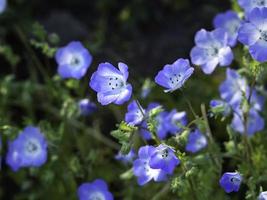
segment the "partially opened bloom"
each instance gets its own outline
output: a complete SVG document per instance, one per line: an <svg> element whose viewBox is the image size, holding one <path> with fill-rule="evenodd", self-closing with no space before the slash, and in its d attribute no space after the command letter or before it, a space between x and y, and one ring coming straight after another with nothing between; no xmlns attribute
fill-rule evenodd
<svg viewBox="0 0 267 200"><path fill-rule="evenodd" d="M195 153L201 150L206 147L208 143L206 137L201 133L199 129L196 129L190 133L188 137L188 140L186 146L186 151L193 153Z"/></svg>
<svg viewBox="0 0 267 200"><path fill-rule="evenodd" d="M267 25L266 27L267 21L267 8L263 7L265 8L254 8L248 15L248 21L241 26L239 30L238 38L240 42L248 46L249 47L249 51L252 57L256 60L260 62L264 62L267 61Z"/></svg>
<svg viewBox="0 0 267 200"><path fill-rule="evenodd" d="M249 112L248 117L247 123L246 125L248 137L254 135L254 133L258 132L264 129L264 124L265 124L264 120L255 109L251 108ZM244 116L242 112L238 112L238 111L234 113L234 116L231 123L231 127L236 131L242 134L246 133L245 132L244 121Z"/></svg>
<svg viewBox="0 0 267 200"><path fill-rule="evenodd" d="M258 198L258 200L267 200L267 191L263 191L265 192L261 192Z"/></svg>
<svg viewBox="0 0 267 200"><path fill-rule="evenodd" d="M138 183L139 185L143 185L147 183L153 179L157 182L164 181L167 179L167 175L166 172L160 169L155 169L151 168L149 164L151 157L155 152L155 147L146 145L140 148L138 154L138 159L135 160L133 164L133 171L134 175L138 177Z"/></svg>
<svg viewBox="0 0 267 200"><path fill-rule="evenodd" d="M211 74L215 69L217 65L223 66L227 66L231 64L233 59L233 54L231 49L228 44L228 38L227 34L224 29L220 28L219 28L210 32L203 29L197 32L195 38L195 42L196 46L191 50L190 55L192 63L201 67L202 71L206 74Z"/></svg>
<svg viewBox="0 0 267 200"><path fill-rule="evenodd" d="M159 71L156 77L155 78L155 82L160 85L166 88L165 92L171 92L178 89L182 87L185 82L192 74L194 70L195 69L191 67L189 61L186 59L177 59L173 64L169 65L169 64L164 66L163 70Z"/></svg>
<svg viewBox="0 0 267 200"><path fill-rule="evenodd" d="M115 157L115 159L120 161L124 163L125 164L132 163L135 157L136 157L136 153L135 153L134 149L131 149L128 154L122 154L120 151Z"/></svg>
<svg viewBox="0 0 267 200"><path fill-rule="evenodd" d="M227 32L228 36L228 43L230 47L235 46L237 41L238 31L240 27L241 23L241 19L238 16L234 11L229 10L224 13L221 13L215 16L213 23L215 28L222 28Z"/></svg>
<svg viewBox="0 0 267 200"><path fill-rule="evenodd" d="M6 8L7 2L7 0L0 0L0 14L4 12Z"/></svg>
<svg viewBox="0 0 267 200"><path fill-rule="evenodd" d="M22 167L39 167L45 163L47 159L47 144L46 140L44 136L40 131L39 128L28 126L23 131L14 141L10 142L9 143L8 147L8 151L6 159L7 164L15 171Z"/></svg>
<svg viewBox="0 0 267 200"><path fill-rule="evenodd" d="M241 175L237 172L227 172L223 174L220 180L220 184L222 188L223 188L226 193L229 193L235 191L233 192L237 192L239 190L242 180L242 179Z"/></svg>
<svg viewBox="0 0 267 200"><path fill-rule="evenodd" d="M97 92L97 98L99 102L103 105L106 105L112 103L120 105L129 100L131 96L132 92L132 85L127 83L128 75L128 67L127 65L123 63L119 63L118 66L119 70L115 67L109 63L105 62L107 63L103 63L99 64L97 71L93 73L93 74L90 81L90 87Z"/></svg>
<svg viewBox="0 0 267 200"><path fill-rule="evenodd" d="M112 194L108 189L108 187L105 181L101 179L96 179L96 180L90 183L84 183L79 186L78 190L77 194L78 193L79 200L112 200L114 199Z"/></svg>
<svg viewBox="0 0 267 200"><path fill-rule="evenodd" d="M97 110L96 104L92 102L88 99L83 99L78 102L78 103L80 114L84 116L87 116L91 114Z"/></svg>
<svg viewBox="0 0 267 200"><path fill-rule="evenodd" d="M260 8L267 7L267 1L265 0L238 0L239 5L244 9L246 13L248 13L255 8Z"/></svg>
<svg viewBox="0 0 267 200"><path fill-rule="evenodd" d="M175 151L167 145L162 144L157 147L156 148L154 153L153 153L149 162L150 167L154 169L160 169L164 171L169 174L173 174L173 172L176 166L179 165L180 161L175 154Z"/></svg>
<svg viewBox="0 0 267 200"><path fill-rule="evenodd" d="M125 116L125 120L128 124L133 125L138 125L143 121L145 113L145 111L141 106L141 104L139 108L138 104L139 103L135 101L137 100L133 100L128 106L128 111Z"/></svg>
<svg viewBox="0 0 267 200"><path fill-rule="evenodd" d="M67 46L59 48L56 53L56 61L58 65L58 71L59 75L63 78L69 78L80 79L84 76L92 61L92 57L88 50L79 42L77 41L73 41L75 42L70 42Z"/></svg>
<svg viewBox="0 0 267 200"><path fill-rule="evenodd" d="M231 106L233 110L235 110L239 108L243 97L246 95L244 94L248 94L249 89L246 79L240 76L236 71L231 69L227 69L226 74L226 80L222 83L221 84L219 89L220 91L221 98Z"/></svg>

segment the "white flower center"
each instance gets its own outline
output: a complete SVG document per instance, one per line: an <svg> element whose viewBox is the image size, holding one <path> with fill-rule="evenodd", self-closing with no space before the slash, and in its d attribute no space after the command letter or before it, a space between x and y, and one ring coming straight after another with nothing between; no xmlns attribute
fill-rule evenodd
<svg viewBox="0 0 267 200"><path fill-rule="evenodd" d="M267 4L266 0L254 0L253 2L255 6L264 7L267 5Z"/></svg>
<svg viewBox="0 0 267 200"><path fill-rule="evenodd" d="M110 77L108 81L108 84L111 90L121 89L121 88L125 87L126 84L125 83L121 78L117 77Z"/></svg>
<svg viewBox="0 0 267 200"><path fill-rule="evenodd" d="M38 141L32 140L28 140L30 141L27 141L25 145L25 149L26 153L32 156L33 155L37 155L39 153L40 149L40 145Z"/></svg>
<svg viewBox="0 0 267 200"><path fill-rule="evenodd" d="M169 82L171 86L176 86L181 80L182 75L178 73L176 73L172 74L169 78Z"/></svg>
<svg viewBox="0 0 267 200"><path fill-rule="evenodd" d="M99 192L95 192L90 195L88 200L105 200L105 198L103 194Z"/></svg>

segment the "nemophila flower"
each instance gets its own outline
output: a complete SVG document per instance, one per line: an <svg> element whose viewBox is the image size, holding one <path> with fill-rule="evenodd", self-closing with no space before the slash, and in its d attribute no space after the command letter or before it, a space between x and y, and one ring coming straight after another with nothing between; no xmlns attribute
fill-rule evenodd
<svg viewBox="0 0 267 200"><path fill-rule="evenodd" d="M226 193L229 193L235 191L233 192L237 192L239 190L242 180L242 179L241 175L237 172L227 172L223 174L220 180L220 184L222 188L223 188Z"/></svg>
<svg viewBox="0 0 267 200"><path fill-rule="evenodd" d="M120 151L115 157L115 159L120 161L124 163L125 164L132 163L134 159L136 156L134 149L131 149L128 154L122 154Z"/></svg>
<svg viewBox="0 0 267 200"><path fill-rule="evenodd" d="M73 41L75 42L71 42L66 46L58 49L56 53L56 61L58 65L58 71L59 75L63 78L68 78L81 79L86 73L92 61L92 57L88 50L79 42L77 41Z"/></svg>
<svg viewBox="0 0 267 200"><path fill-rule="evenodd" d="M77 194L78 193L79 200L112 200L114 199L113 196L108 189L108 187L105 181L101 179L97 179L91 183L84 183L79 186L78 190Z"/></svg>
<svg viewBox="0 0 267 200"><path fill-rule="evenodd" d="M173 174L173 172L176 166L179 165L180 161L175 154L175 152L173 149L166 145L165 145L162 144L157 147L156 148L154 153L153 153L149 162L150 167L154 169L160 169L164 171L169 174Z"/></svg>
<svg viewBox="0 0 267 200"><path fill-rule="evenodd" d="M240 42L248 46L249 47L249 51L252 57L256 60L260 62L264 62L267 61L267 25L266 27L267 21L267 8L254 8L248 15L248 21L241 26L239 30L238 38Z"/></svg>
<svg viewBox="0 0 267 200"><path fill-rule="evenodd" d="M224 29L220 28L219 28L210 32L203 29L197 32L195 38L195 42L196 46L191 50L190 55L192 63L201 67L202 71L206 74L211 74L215 69L217 65L223 66L227 66L231 64L233 59L233 54L231 49L228 45L228 38L227 34Z"/></svg>
<svg viewBox="0 0 267 200"><path fill-rule="evenodd" d="M250 109L247 122L247 132L248 136L252 136L255 133L260 131L264 129L264 124L265 124L264 120L254 108ZM242 112L235 112L231 123L231 127L236 131L242 134L244 134L245 130L244 123L244 116Z"/></svg>
<svg viewBox="0 0 267 200"><path fill-rule="evenodd" d="M234 11L229 10L224 13L221 13L215 16L213 23L215 28L222 28L227 32L228 36L228 45L231 46L235 46L237 41L238 31L240 27L241 23L241 19L238 16Z"/></svg>
<svg viewBox="0 0 267 200"><path fill-rule="evenodd" d="M128 124L133 125L139 125L143 120L145 115L145 111L141 106L141 104L139 108L137 101L136 103L136 100L133 100L128 106L128 111L125 116L125 120Z"/></svg>
<svg viewBox="0 0 267 200"><path fill-rule="evenodd" d="M258 198L258 200L267 200L267 191L263 191L265 192L261 192Z"/></svg>
<svg viewBox="0 0 267 200"><path fill-rule="evenodd" d="M138 159L135 160L133 164L133 171L134 175L138 177L138 183L139 185L143 185L147 183L153 179L157 182L164 181L167 179L167 173L160 169L155 169L151 168L149 164L151 157L155 152L156 151L155 147L146 145L140 148L138 154Z"/></svg>
<svg viewBox="0 0 267 200"><path fill-rule="evenodd" d="M39 128L28 126L19 135L14 141L10 142L9 143L8 147L8 151L6 159L7 164L15 171L22 167L39 167L45 163L47 159L47 144L46 140L44 136L40 131Z"/></svg>
<svg viewBox="0 0 267 200"><path fill-rule="evenodd" d="M0 14L4 12L6 8L7 2L6 0L0 0Z"/></svg>
<svg viewBox="0 0 267 200"><path fill-rule="evenodd" d="M211 100L210 103L210 105L212 112L216 113L220 113L224 115L222 116L228 116L231 112L231 106L230 108L229 104L222 100Z"/></svg>
<svg viewBox="0 0 267 200"><path fill-rule="evenodd" d="M206 147L208 143L206 137L201 133L199 129L196 129L190 133L188 137L188 140L186 146L186 151L193 153L195 153L201 150Z"/></svg>
<svg viewBox="0 0 267 200"><path fill-rule="evenodd" d="M166 92L171 92L178 89L182 87L185 82L192 74L194 70L195 69L191 67L189 61L186 59L177 59L173 64L169 65L169 64L164 66L163 70L159 71L156 77L155 78L155 82L160 85L166 88L167 89L163 91Z"/></svg>
<svg viewBox="0 0 267 200"><path fill-rule="evenodd" d="M176 108L175 110L174 108L172 111L168 113L168 114L165 118L165 122L163 124L165 130L170 133L174 135L177 134L183 130L182 126L183 127L186 126L187 123L187 119L186 112L177 112Z"/></svg>
<svg viewBox="0 0 267 200"><path fill-rule="evenodd" d="M78 104L79 108L80 114L84 116L87 116L91 114L97 110L96 104L92 102L88 99L84 99L80 100Z"/></svg>
<svg viewBox="0 0 267 200"><path fill-rule="evenodd" d="M132 85L127 83L128 75L128 67L127 65L123 63L119 63L118 66L119 70L109 63L105 62L107 63L103 63L99 64L97 71L93 73L93 74L90 81L90 87L97 92L97 98L99 102L103 105L106 105L112 103L120 105L129 100L131 96L132 92Z"/></svg>
<svg viewBox="0 0 267 200"><path fill-rule="evenodd" d="M249 89L247 84L246 79L242 78L236 71L231 69L227 69L226 74L226 80L222 83L221 84L219 89L220 91L221 98L231 106L233 110L237 109L240 105L241 101L245 94L247 94Z"/></svg>
<svg viewBox="0 0 267 200"><path fill-rule="evenodd" d="M255 8L260 8L267 7L267 0L238 0L239 5L244 9L246 13L248 13Z"/></svg>

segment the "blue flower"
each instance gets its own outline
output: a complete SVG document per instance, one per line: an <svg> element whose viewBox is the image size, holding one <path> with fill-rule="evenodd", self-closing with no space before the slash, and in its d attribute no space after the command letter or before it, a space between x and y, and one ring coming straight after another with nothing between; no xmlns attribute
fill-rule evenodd
<svg viewBox="0 0 267 200"><path fill-rule="evenodd" d="M193 153L195 153L201 150L206 147L208 143L206 137L201 133L199 129L196 129L190 133L188 137L188 140L186 146L186 151Z"/></svg>
<svg viewBox="0 0 267 200"><path fill-rule="evenodd" d="M234 192L238 192L239 189L242 181L242 179L241 175L237 172L227 172L223 174L220 180L220 184L222 188L223 188L226 193Z"/></svg>
<svg viewBox="0 0 267 200"><path fill-rule="evenodd" d="M248 21L241 26L239 30L238 38L240 42L248 46L249 47L249 51L252 57L256 60L260 62L264 62L267 61L267 29L266 25L267 21L266 15L267 17L267 8L254 8L248 15Z"/></svg>
<svg viewBox="0 0 267 200"><path fill-rule="evenodd" d="M222 113L223 116L228 116L231 112L231 106L230 108L229 104L222 100L211 100L210 103L211 110L216 112L216 110L222 111L219 113Z"/></svg>
<svg viewBox="0 0 267 200"><path fill-rule="evenodd" d="M153 153L149 162L150 167L154 169L160 169L164 171L168 174L173 174L173 172L176 166L179 165L180 161L177 157L176 158L175 152L173 149L166 145L165 145L162 144L157 147L156 148L154 153Z"/></svg>
<svg viewBox="0 0 267 200"><path fill-rule="evenodd" d="M159 71L156 77L155 78L155 82L160 85L166 88L167 89L163 91L166 92L171 92L178 89L182 87L187 79L191 76L194 70L195 69L191 67L189 61L186 59L177 59L173 64L169 65L169 64L164 66L163 70Z"/></svg>
<svg viewBox="0 0 267 200"><path fill-rule="evenodd" d="M235 110L239 108L243 97L246 95L244 94L248 94L249 88L247 85L247 83L246 79L242 78L236 71L231 69L227 69L226 74L226 80L222 83L221 84L219 89L220 91L221 98L231 106L233 110Z"/></svg>
<svg viewBox="0 0 267 200"><path fill-rule="evenodd" d="M96 104L92 102L88 99L83 99L78 102L78 103L80 114L84 116L87 116L91 114L97 110Z"/></svg>
<svg viewBox="0 0 267 200"><path fill-rule="evenodd" d="M123 63L119 63L118 66L119 70L109 63L105 62L107 63L103 63L99 64L98 69L96 72L94 72L91 78L90 83L91 88L97 92L97 98L99 102L103 105L108 105L106 104L114 103L120 105L129 100L131 96L132 92L132 85L127 83L128 75L128 67L127 65Z"/></svg>
<svg viewBox="0 0 267 200"><path fill-rule="evenodd" d="M14 141L10 142L9 143L8 147L8 151L6 159L7 164L15 171L19 170L19 168L24 167L39 167L45 163L47 159L47 143L45 138L38 128L30 126L27 126L23 131Z"/></svg>
<svg viewBox="0 0 267 200"><path fill-rule="evenodd" d="M115 159L120 161L124 163L125 164L132 163L136 156L134 149L131 149L128 154L125 155L120 152L115 156Z"/></svg>
<svg viewBox="0 0 267 200"><path fill-rule="evenodd" d="M128 124L133 125L137 125L141 124L144 118L145 112L145 111L140 105L140 109L139 107L136 101L137 100L132 101L128 106L128 111L125 116L125 120ZM141 109L143 110L140 110Z"/></svg>
<svg viewBox="0 0 267 200"><path fill-rule="evenodd" d="M147 183L153 179L157 182L164 181L167 179L167 173L160 169L152 169L149 164L151 157L155 152L156 151L155 147L146 145L140 148L138 154L138 159L135 160L133 164L133 171L134 175L138 177L138 183L139 185L143 185Z"/></svg>
<svg viewBox="0 0 267 200"><path fill-rule="evenodd" d="M58 49L56 53L56 61L58 65L58 71L59 75L63 78L68 78L81 79L86 73L92 61L92 57L88 50L79 42L77 41L73 41L75 42L71 42L66 46Z"/></svg>
<svg viewBox="0 0 267 200"><path fill-rule="evenodd" d="M260 8L267 7L267 1L265 0L238 0L239 5L244 9L246 13L248 13L255 8Z"/></svg>
<svg viewBox="0 0 267 200"><path fill-rule="evenodd" d="M4 12L5 10L7 5L7 1L5 0L0 0L0 14Z"/></svg>
<svg viewBox="0 0 267 200"><path fill-rule="evenodd" d="M84 183L79 186L78 190L78 194L79 200L112 200L114 199L112 194L109 192L108 187L105 181L101 179L97 179L91 183Z"/></svg>
<svg viewBox="0 0 267 200"><path fill-rule="evenodd" d="M258 198L258 200L267 200L267 191L263 191L265 192L261 192Z"/></svg>
<svg viewBox="0 0 267 200"><path fill-rule="evenodd" d="M195 40L196 46L191 50L190 55L192 63L201 67L202 71L206 74L211 74L215 69L218 64L221 66L227 66L231 64L233 59L233 54L231 49L228 45L228 39L227 34L223 29L219 28L209 32L203 29L202 29L196 33Z"/></svg>
<svg viewBox="0 0 267 200"><path fill-rule="evenodd" d="M163 124L165 128L164 129L168 132L174 135L179 134L183 129L182 127L187 125L187 118L186 113L185 111L179 112L178 113L176 109L173 109L172 111L168 113L168 114L165 118L165 120Z"/></svg>
<svg viewBox="0 0 267 200"><path fill-rule="evenodd" d="M251 108L249 112L247 123L247 132L248 136L252 136L255 133L264 129L264 120L255 109ZM234 116L231 123L231 127L236 131L242 134L244 134L245 130L244 123L244 116L242 112L235 111Z"/></svg>
<svg viewBox="0 0 267 200"><path fill-rule="evenodd" d="M222 28L227 32L228 36L228 45L232 47L236 45L238 35L238 31L240 27L241 23L241 19L238 16L234 11L229 10L224 13L221 13L215 16L213 23L215 28Z"/></svg>

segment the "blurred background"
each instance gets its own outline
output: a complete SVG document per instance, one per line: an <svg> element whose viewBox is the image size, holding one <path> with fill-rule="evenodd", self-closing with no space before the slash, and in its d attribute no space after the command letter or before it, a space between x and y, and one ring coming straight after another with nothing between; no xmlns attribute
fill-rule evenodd
<svg viewBox="0 0 267 200"><path fill-rule="evenodd" d="M149 199L152 191L157 191L161 186L151 184L143 188L138 187L135 180L129 181L118 180L117 177L128 168L115 161L113 157L117 153L118 147L115 140L109 136L110 131L116 128L115 124L123 120L126 109L126 105L122 107L117 106L99 107L97 113L86 119L73 115L70 104L81 98L88 97L96 102L96 96L88 86L89 78L100 62L110 62L115 65L120 61L127 63L130 73L129 81L133 84L135 94L139 97L143 83L146 78L153 80L156 74L165 64L172 63L179 58L189 58L189 53L194 44L194 36L197 31L202 28L209 30L213 29L212 20L215 15L231 8L231 1L211 0L112 0L9 0L6 12L0 16L0 41L3 46L8 47L0 49L0 84L9 91L1 101L1 114L5 117L4 121L21 128L28 123L38 124L52 141L49 162L39 171L34 169L22 170L15 174L4 165L0 175L0 199L8 200L17 199L76 199L76 187L82 182L91 181L95 178L102 177L106 179L117 199ZM82 41L89 50L93 56L93 63L89 69L86 77L81 83L59 80L55 77L57 68L53 55L49 57L36 45L32 45L31 40L37 41L41 40L43 32L48 34L47 39L51 48L65 45L71 41L76 40ZM220 68L211 76L205 76L198 68L183 90L185 95L191 100L194 108L199 112L201 102L208 103L214 96L218 96L218 85L225 78L224 71ZM169 110L175 108L188 111L184 98L179 92L169 95L164 95L161 87L155 87L147 98L140 102L145 108L149 102L154 101L161 103ZM111 141L109 146L103 146L103 142L97 140L86 133L97 129L106 138ZM221 143L226 137L224 123L215 126L212 122L212 128ZM55 81L52 86L47 83L47 76ZM39 24L45 29L40 31ZM13 75L7 80L6 75ZM170 195L169 199L176 199ZM46 84L45 88L39 86ZM189 118L193 116L188 112Z"/></svg>

